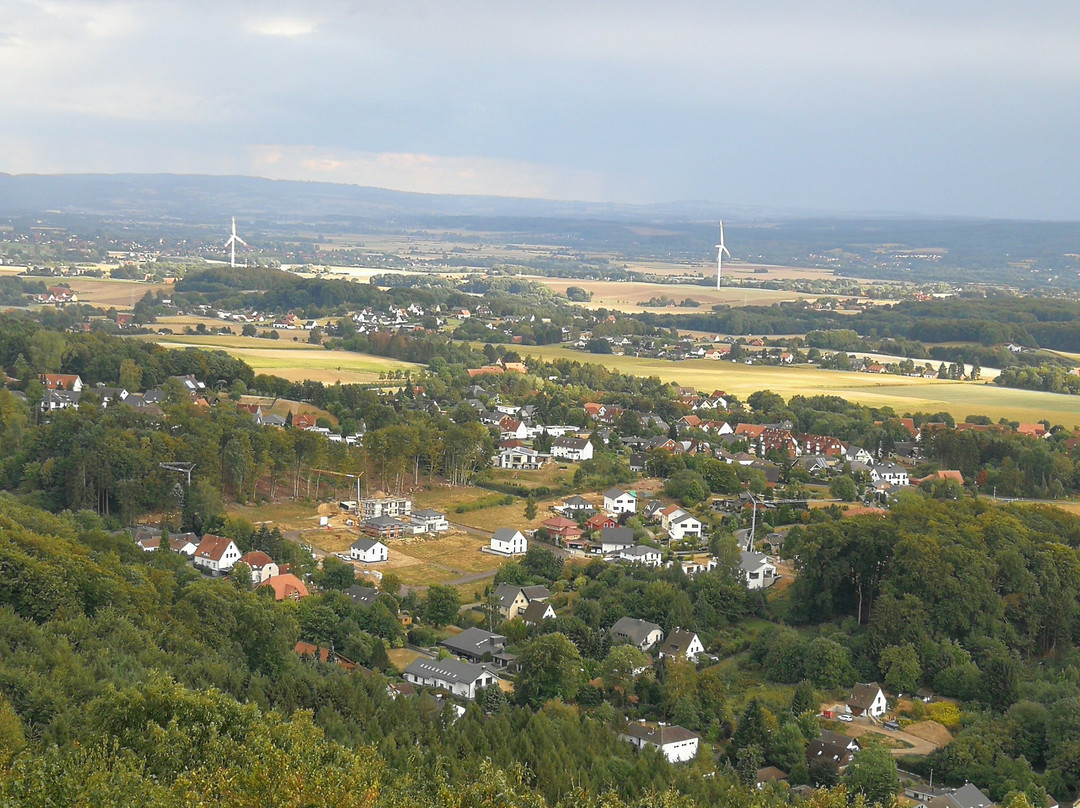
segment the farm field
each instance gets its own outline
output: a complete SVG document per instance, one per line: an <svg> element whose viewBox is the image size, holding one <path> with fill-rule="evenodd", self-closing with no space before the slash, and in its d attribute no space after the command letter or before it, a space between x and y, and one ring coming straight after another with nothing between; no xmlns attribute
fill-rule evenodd
<svg viewBox="0 0 1080 808"><path fill-rule="evenodd" d="M717 290L712 287L687 284L664 284L612 281L583 280L540 276L523 276L563 294L568 286L576 286L593 293L592 301L578 305L588 308L600 308L628 312L671 312L684 314L702 310L708 311L711 306L721 303L733 306L752 305L770 305L775 303L805 299L814 300L828 296L789 291L753 288L727 287ZM702 305L697 309L684 308L666 309L645 308L637 304L664 295L678 302L690 297Z"/></svg>
<svg viewBox="0 0 1080 808"><path fill-rule="evenodd" d="M41 279L50 282L62 281L68 284L72 290L78 294L80 302L121 309L131 309L148 292L155 293L175 288L172 284L156 284L137 281L77 277L71 278Z"/></svg>
<svg viewBox="0 0 1080 808"><path fill-rule="evenodd" d="M526 520L524 515L525 501L516 497L512 505L488 507L464 513L455 513L454 508L458 505L475 501L488 496L499 496L498 492L494 492L478 487L459 487L442 486L413 493L414 508L431 508L444 512L451 523L461 525L490 534L500 527L513 527L523 530L531 530L539 527L545 519L550 518L550 514L542 503L538 503L538 511L535 520Z"/></svg>
<svg viewBox="0 0 1080 808"><path fill-rule="evenodd" d="M205 335L159 335L152 338L161 345L172 348L195 347L210 349L219 348L248 363L256 372L274 375L293 381L311 380L326 383L358 383L378 381L380 373L396 370L416 369L420 366L388 358L339 350L332 351L303 342L273 341L252 337Z"/></svg>
<svg viewBox="0 0 1080 808"><path fill-rule="evenodd" d="M1059 394L997 387L991 384L914 379L905 377L823 370L807 366L789 367L753 366L702 359L678 362L621 356L593 355L561 347L531 346L521 352L548 359L568 359L585 363L599 363L616 370L641 376L651 376L708 391L720 389L743 398L758 390L769 390L788 398L793 395L837 395L859 403L877 407L889 406L900 412L928 412L949 411L958 421L975 414L1026 422L1044 419L1069 427L1080 425L1080 398Z"/></svg>

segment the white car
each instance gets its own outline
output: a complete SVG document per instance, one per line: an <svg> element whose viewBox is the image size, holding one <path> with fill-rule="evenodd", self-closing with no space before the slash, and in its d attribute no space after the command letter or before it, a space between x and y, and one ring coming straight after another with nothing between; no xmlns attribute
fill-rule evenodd
<svg viewBox="0 0 1080 808"><path fill-rule="evenodd" d="M853 716L848 714L841 714L837 717L839 721L847 723L853 722Z"/></svg>

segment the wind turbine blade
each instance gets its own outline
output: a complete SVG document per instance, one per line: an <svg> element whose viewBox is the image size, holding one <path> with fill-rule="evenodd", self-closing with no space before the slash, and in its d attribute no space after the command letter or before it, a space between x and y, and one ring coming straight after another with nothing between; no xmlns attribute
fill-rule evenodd
<svg viewBox="0 0 1080 808"><path fill-rule="evenodd" d="M724 245L720 245L719 249L724 253L730 258L732 257L730 251Z"/></svg>
<svg viewBox="0 0 1080 808"><path fill-rule="evenodd" d="M240 244L244 246L249 246L244 240L237 236L235 236L236 241Z"/></svg>

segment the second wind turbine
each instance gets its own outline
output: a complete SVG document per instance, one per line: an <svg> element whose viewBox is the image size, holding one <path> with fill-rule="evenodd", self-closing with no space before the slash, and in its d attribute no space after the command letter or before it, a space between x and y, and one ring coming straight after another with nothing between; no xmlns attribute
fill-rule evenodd
<svg viewBox="0 0 1080 808"><path fill-rule="evenodd" d="M717 250L717 283L716 287L719 291L721 287L722 267L722 260L724 253L731 259L731 254L725 245L724 238L724 231L722 219L719 223L719 242L716 246Z"/></svg>
<svg viewBox="0 0 1080 808"><path fill-rule="evenodd" d="M236 245L240 244L246 247L249 245L237 235L236 230L235 217L232 217L232 228L231 235L225 246L229 248L230 252L230 267L236 268L235 253Z"/></svg>

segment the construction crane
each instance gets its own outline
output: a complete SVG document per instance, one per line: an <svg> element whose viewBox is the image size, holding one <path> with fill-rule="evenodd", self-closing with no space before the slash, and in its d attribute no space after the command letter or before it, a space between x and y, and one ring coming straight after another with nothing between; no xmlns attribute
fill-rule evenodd
<svg viewBox="0 0 1080 808"><path fill-rule="evenodd" d="M330 475L352 479L356 479L356 497L358 505L361 498L361 478L364 472L350 473L346 473L320 469L310 469L320 475L324 473ZM318 492L319 480L317 477L316 492Z"/></svg>
<svg viewBox="0 0 1080 808"><path fill-rule="evenodd" d="M191 476L192 472L196 464L193 462L162 462L158 464L160 468L182 474L186 475L186 485L190 488Z"/></svg>

